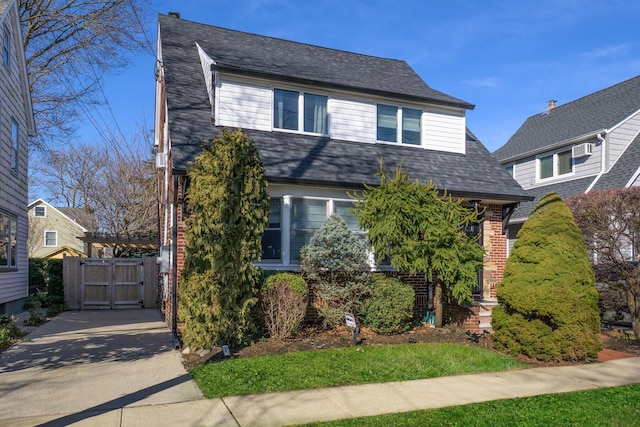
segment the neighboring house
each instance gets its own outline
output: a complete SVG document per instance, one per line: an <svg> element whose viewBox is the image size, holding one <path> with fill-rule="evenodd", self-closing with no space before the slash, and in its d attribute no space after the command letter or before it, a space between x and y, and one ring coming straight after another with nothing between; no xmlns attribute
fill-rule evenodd
<svg viewBox="0 0 640 427"><path fill-rule="evenodd" d="M471 205L477 204L485 209L485 221L478 229L487 252L476 293L478 304L462 314L468 328L477 330L481 324L488 328L488 316L480 320L496 302L495 289L501 279L506 257L506 237L503 233L509 211L528 196L466 127L465 114L473 105L430 88L404 61L380 58L246 33L182 20L177 14L159 15L158 33L155 140L160 191L160 220L163 296L162 309L175 331L176 287L184 257L184 195L188 190L187 169L206 142L219 135L223 127L243 130L257 146L266 171L270 201L270 218L263 240L263 256L259 264L263 269L297 270L300 250L331 213L339 213L354 231L358 231L357 223L347 212L353 205L349 193L363 188L363 182L375 185L380 181L375 175L382 161L390 173L399 164L408 169L410 177L425 182L432 180L441 189ZM422 316L429 306L429 286L422 277L407 278L416 288L416 314Z"/></svg>
<svg viewBox="0 0 640 427"><path fill-rule="evenodd" d="M23 300L28 294L28 264L27 247L28 225L27 214L28 192L28 137L35 135L35 127L25 60L17 2L13 0L0 0L0 235L0 314L7 313L11 314L22 311Z"/></svg>
<svg viewBox="0 0 640 427"><path fill-rule="evenodd" d="M28 249L29 258L63 258L63 256L87 256L89 249L86 244L80 238L85 236L86 232L95 230L95 222L92 216L80 208L54 207L42 199L37 199L28 205L29 230Z"/></svg>
<svg viewBox="0 0 640 427"><path fill-rule="evenodd" d="M494 156L527 192L535 198L531 201L520 204L511 217L509 228L509 247L513 245L519 230L540 199L549 192L557 192L563 199L573 194L589 192L593 190L640 185L640 75L633 78L565 104L556 106L554 101L550 101L549 106L544 112L528 118L504 146L494 152Z"/></svg>

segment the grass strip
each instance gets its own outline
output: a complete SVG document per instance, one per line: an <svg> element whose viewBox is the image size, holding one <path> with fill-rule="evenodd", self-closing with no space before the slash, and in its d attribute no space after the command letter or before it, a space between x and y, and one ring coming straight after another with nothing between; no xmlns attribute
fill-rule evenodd
<svg viewBox="0 0 640 427"><path fill-rule="evenodd" d="M255 394L336 386L421 379L481 372L493 372L528 367L500 353L468 345L427 343L383 346L362 346L290 353L279 355L232 359L197 367L190 371L206 397L210 398L234 395Z"/></svg>
<svg viewBox="0 0 640 427"><path fill-rule="evenodd" d="M640 422L640 384L605 389L502 400L438 409L342 420L330 422L307 424L306 427L335 427L418 426L422 425L441 426L503 426L536 427L561 426L566 427L586 427L637 426Z"/></svg>

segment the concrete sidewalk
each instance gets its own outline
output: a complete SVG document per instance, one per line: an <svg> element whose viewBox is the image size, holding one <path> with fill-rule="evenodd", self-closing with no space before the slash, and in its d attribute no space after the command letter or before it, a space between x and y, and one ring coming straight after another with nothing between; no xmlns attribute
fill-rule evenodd
<svg viewBox="0 0 640 427"><path fill-rule="evenodd" d="M506 372L465 375L413 381L363 385L245 396L234 396L206 400L182 365L179 352L173 349L170 332L155 309L93 312L65 312L29 335L30 340L17 344L0 356L0 426L189 426L279 426L452 406L491 400L593 389L640 383L640 358L635 357L577 366L526 369Z"/></svg>

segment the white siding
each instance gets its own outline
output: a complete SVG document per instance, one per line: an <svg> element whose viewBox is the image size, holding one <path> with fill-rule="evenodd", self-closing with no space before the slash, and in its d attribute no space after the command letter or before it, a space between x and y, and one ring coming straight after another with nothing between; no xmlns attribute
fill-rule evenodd
<svg viewBox="0 0 640 427"><path fill-rule="evenodd" d="M463 112L452 112L440 110L427 109L423 116L423 146L428 149L442 151L460 153L464 154L466 145L465 138L465 117Z"/></svg>
<svg viewBox="0 0 640 427"><path fill-rule="evenodd" d="M254 85L221 79L218 91L217 114L217 125L266 131L271 131L272 105L272 88Z"/></svg>
<svg viewBox="0 0 640 427"><path fill-rule="evenodd" d="M637 135L640 130L640 113L638 113L613 130L608 136L608 152L609 152L607 169L611 167L626 148Z"/></svg>
<svg viewBox="0 0 640 427"><path fill-rule="evenodd" d="M358 101L335 97L330 99L330 132L331 138L360 142L375 142L376 138L376 108L375 103L371 102Z"/></svg>

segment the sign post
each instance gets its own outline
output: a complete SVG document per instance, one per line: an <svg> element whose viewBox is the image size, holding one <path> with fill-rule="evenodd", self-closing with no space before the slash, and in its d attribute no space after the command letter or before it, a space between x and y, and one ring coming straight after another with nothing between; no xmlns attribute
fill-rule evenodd
<svg viewBox="0 0 640 427"><path fill-rule="evenodd" d="M353 329L353 343L357 345L358 343L358 337L360 330L360 329L356 322L355 317L352 313L345 313L345 318L346 326Z"/></svg>

